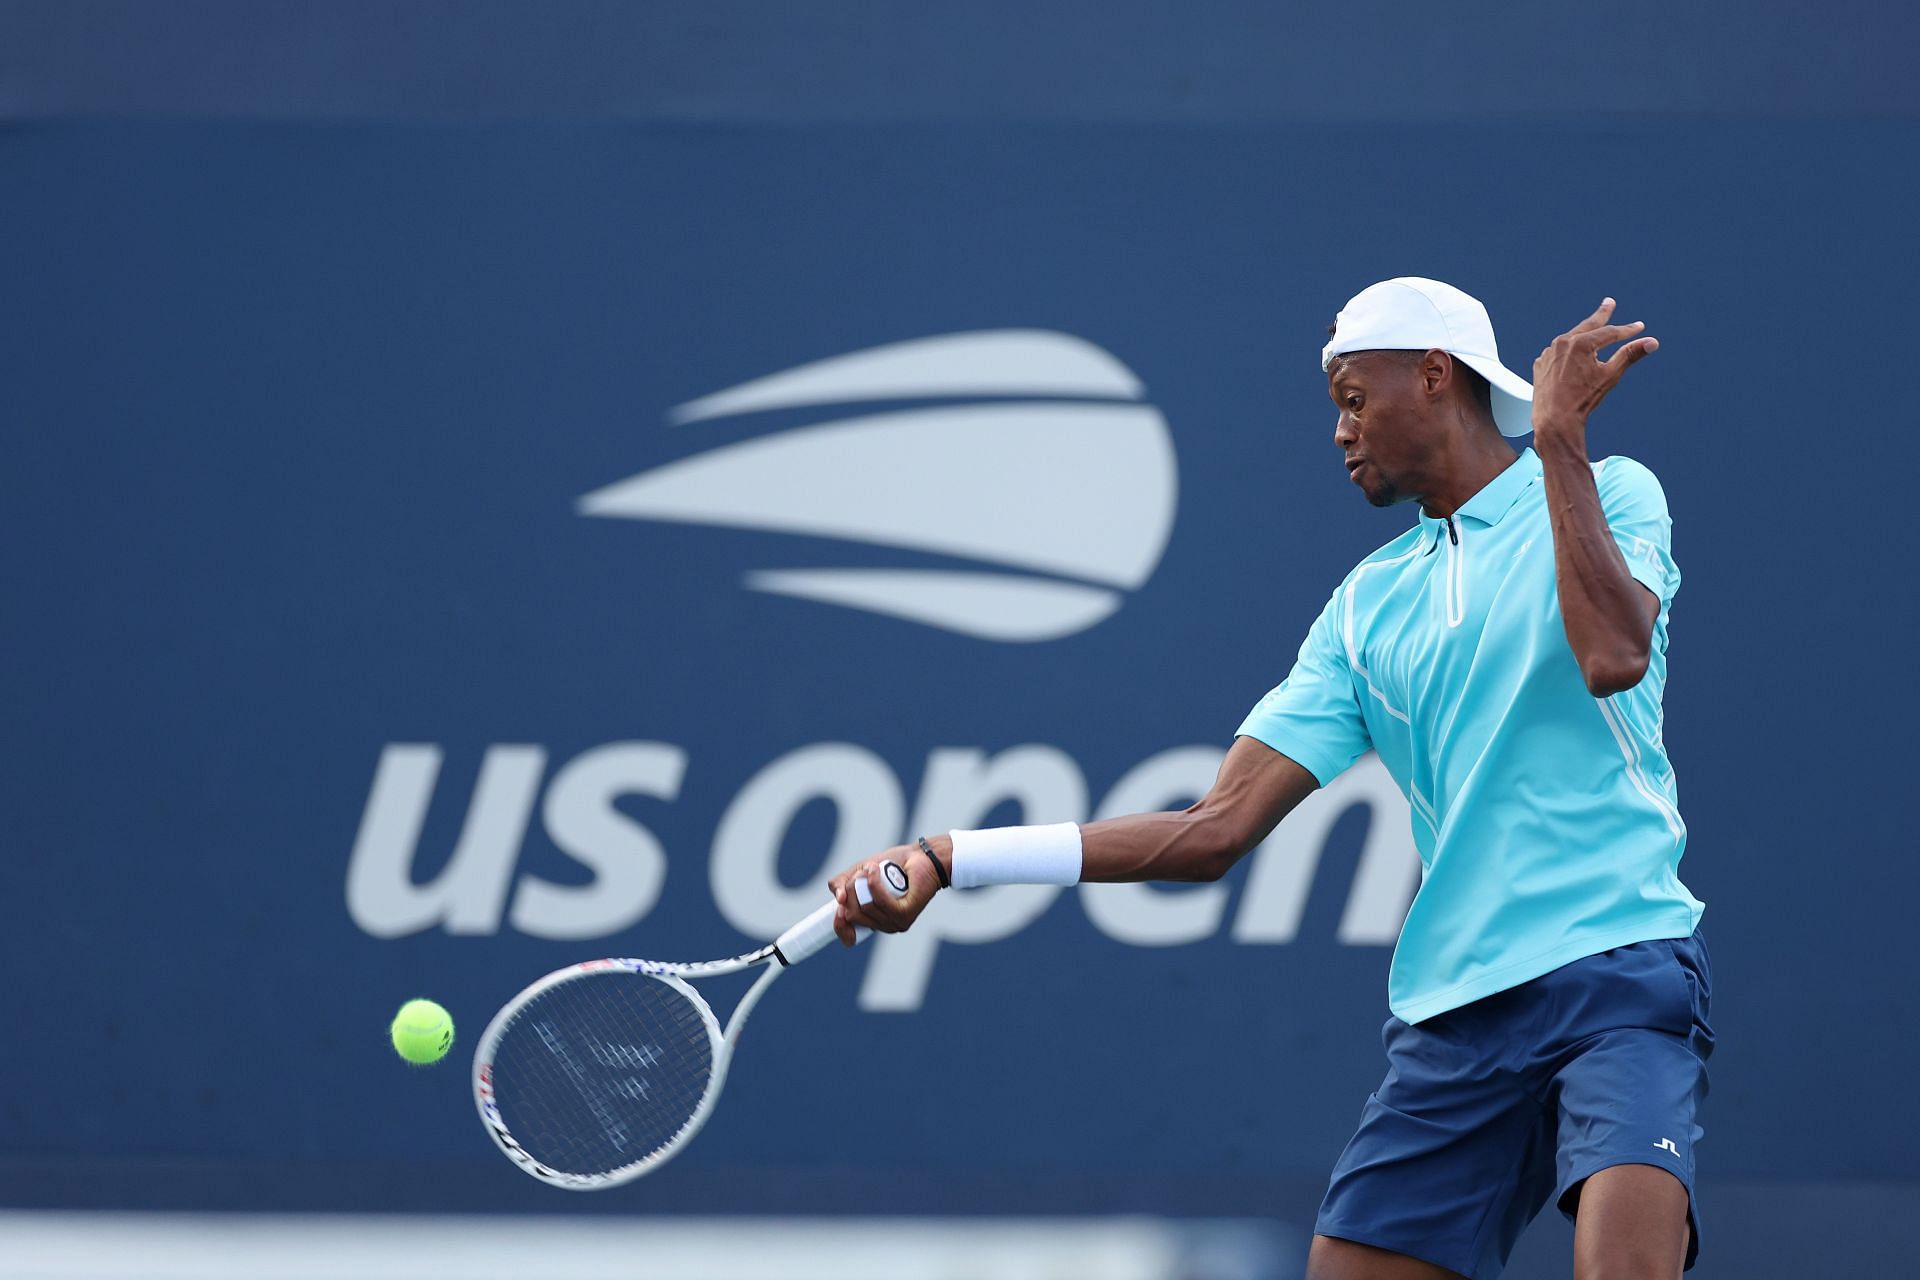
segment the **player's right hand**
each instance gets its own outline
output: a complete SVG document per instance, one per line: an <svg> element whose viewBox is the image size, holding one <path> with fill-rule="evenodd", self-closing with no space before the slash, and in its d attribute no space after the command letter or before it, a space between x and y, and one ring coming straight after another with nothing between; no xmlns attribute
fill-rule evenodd
<svg viewBox="0 0 1920 1280"><path fill-rule="evenodd" d="M858 863L830 879L828 887L838 903L833 928L843 945L854 946L856 926L883 933L899 933L909 928L940 887L938 877L917 845L895 847ZM896 862L908 875L908 889L904 895L896 896L883 877L882 864L888 861ZM853 888L857 879L866 881L870 901L861 904Z"/></svg>

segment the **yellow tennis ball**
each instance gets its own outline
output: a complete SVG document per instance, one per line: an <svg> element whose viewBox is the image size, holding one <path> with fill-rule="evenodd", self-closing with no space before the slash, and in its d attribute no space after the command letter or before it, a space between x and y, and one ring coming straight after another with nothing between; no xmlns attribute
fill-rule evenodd
<svg viewBox="0 0 1920 1280"><path fill-rule="evenodd" d="M431 1065L445 1057L454 1042L454 1026L449 1013L440 1005L430 1000L419 998L407 1001L399 1010L391 1025L391 1038L394 1049L404 1060L416 1065Z"/></svg>

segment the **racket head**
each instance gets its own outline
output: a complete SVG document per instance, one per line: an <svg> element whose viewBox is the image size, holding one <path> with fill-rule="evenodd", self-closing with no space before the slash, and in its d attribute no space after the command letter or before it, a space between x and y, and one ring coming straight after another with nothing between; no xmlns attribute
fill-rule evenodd
<svg viewBox="0 0 1920 1280"><path fill-rule="evenodd" d="M496 1014L475 1045L473 1094L484 1127L505 1155L529 1175L566 1190L601 1190L645 1175L675 1155L703 1127L724 1082L730 1048L710 1007L670 966L634 959L594 960L549 974L519 994Z"/></svg>

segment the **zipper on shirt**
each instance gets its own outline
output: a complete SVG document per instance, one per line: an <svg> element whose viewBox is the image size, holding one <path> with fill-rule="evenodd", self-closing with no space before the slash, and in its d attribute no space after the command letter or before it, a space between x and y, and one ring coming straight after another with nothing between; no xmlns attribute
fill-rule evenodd
<svg viewBox="0 0 1920 1280"><path fill-rule="evenodd" d="M1452 517L1448 515L1445 519L1449 541L1446 568L1446 600L1448 624L1450 628L1458 627L1464 619L1464 552L1459 531Z"/></svg>

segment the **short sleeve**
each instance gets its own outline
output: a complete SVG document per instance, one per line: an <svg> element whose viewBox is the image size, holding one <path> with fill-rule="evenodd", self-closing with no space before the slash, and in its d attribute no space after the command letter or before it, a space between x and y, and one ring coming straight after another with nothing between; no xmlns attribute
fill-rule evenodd
<svg viewBox="0 0 1920 1280"><path fill-rule="evenodd" d="M1255 738L1299 763L1324 787L1372 747L1338 625L1344 587L1335 594L1311 628L1286 679L1258 702L1239 727L1237 735Z"/></svg>
<svg viewBox="0 0 1920 1280"><path fill-rule="evenodd" d="M1605 518L1632 576L1655 593L1663 605L1670 603L1678 591L1682 575L1671 551L1671 521L1664 492L1656 476L1646 467L1633 459L1615 456L1595 465L1596 484Z"/></svg>

